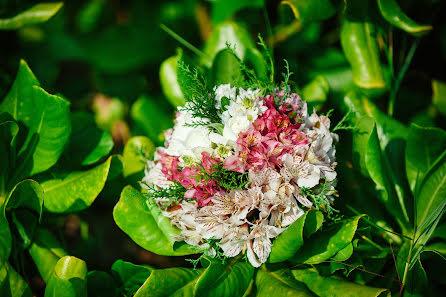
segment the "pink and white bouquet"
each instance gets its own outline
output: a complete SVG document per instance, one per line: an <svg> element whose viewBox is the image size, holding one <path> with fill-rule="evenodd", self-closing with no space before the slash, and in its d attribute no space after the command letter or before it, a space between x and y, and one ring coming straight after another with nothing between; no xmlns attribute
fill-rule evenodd
<svg viewBox="0 0 446 297"><path fill-rule="evenodd" d="M166 132L165 147L158 147L153 161L148 161L146 172L142 184L147 190L147 196L155 201L164 215L170 219L172 224L181 230L180 236L175 236L175 240L184 241L211 256L219 255L234 257L243 253L254 267L258 267L268 259L275 238L309 209L314 208L323 210L331 214L334 210L331 205L335 196L336 170L334 142L338 141L338 136L330 131L330 121L327 116L319 115L314 111L309 115L306 102L286 88L269 93L265 90L233 87L229 84L222 84L215 87L200 100L189 100L184 107L178 108L174 127Z"/></svg>

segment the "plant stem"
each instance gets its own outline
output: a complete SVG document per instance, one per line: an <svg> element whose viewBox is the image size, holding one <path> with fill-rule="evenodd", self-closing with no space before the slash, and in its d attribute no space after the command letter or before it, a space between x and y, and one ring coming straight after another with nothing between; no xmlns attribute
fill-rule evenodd
<svg viewBox="0 0 446 297"><path fill-rule="evenodd" d="M396 78L394 85L390 91L388 111L388 115L392 116L394 111L394 107L396 99L397 94L404 77L406 73L413 58L415 52L420 40L418 37L412 44L410 49L409 50L403 65L402 66Z"/></svg>
<svg viewBox="0 0 446 297"><path fill-rule="evenodd" d="M163 24L160 24L160 28L170 35L173 38L190 50L199 56L208 59L209 64L211 62L209 57L204 53L187 41L180 36L172 30Z"/></svg>

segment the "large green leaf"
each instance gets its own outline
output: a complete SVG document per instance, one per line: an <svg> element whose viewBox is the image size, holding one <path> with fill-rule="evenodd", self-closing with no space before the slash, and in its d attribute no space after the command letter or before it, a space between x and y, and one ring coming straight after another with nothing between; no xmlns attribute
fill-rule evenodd
<svg viewBox="0 0 446 297"><path fill-rule="evenodd" d="M59 158L69 138L71 129L69 117L69 102L61 97L49 94L39 87L39 83L31 71L26 63L22 60L20 63L18 74L10 90L5 99L0 105L0 112L8 112L17 122L22 123L28 129L26 139L18 155L19 158L28 154L32 154L32 160L26 159L21 161L25 163L18 168L16 174L17 181L22 177L27 177L44 171L54 165ZM28 172L24 170L29 163L33 166ZM33 146L33 140L37 141L36 146Z"/></svg>
<svg viewBox="0 0 446 297"><path fill-rule="evenodd" d="M133 297L142 297L155 296L159 297L188 296L192 296L193 287L196 281L196 279L200 274L200 270L196 270L184 268L169 268L165 269L153 270L149 277L136 293Z"/></svg>
<svg viewBox="0 0 446 297"><path fill-rule="evenodd" d="M238 58L245 63L253 66L257 74L261 75L265 73L265 64L263 56L257 48L250 35L244 27L239 24L232 22L224 22L215 27L212 34L206 42L203 51L206 54L200 60L200 64L210 67L215 57L221 50L226 49L228 44L230 44Z"/></svg>
<svg viewBox="0 0 446 297"><path fill-rule="evenodd" d="M95 164L110 153L114 145L111 135L106 131L101 131L96 125L93 116L85 112L75 112L71 114L71 121L72 131L70 140L66 154L68 159L74 164L76 165L80 164L84 166Z"/></svg>
<svg viewBox="0 0 446 297"><path fill-rule="evenodd" d="M3 297L31 297L32 295L31 290L28 285L25 281L8 262L2 263L0 261L0 295Z"/></svg>
<svg viewBox="0 0 446 297"><path fill-rule="evenodd" d="M240 262L238 258L232 258L223 263L218 259L214 260L208 259L210 263L197 280L194 287L194 296L224 297L237 296L242 296L247 289L254 275L254 267L250 264L246 262Z"/></svg>
<svg viewBox="0 0 446 297"><path fill-rule="evenodd" d="M45 204L44 206L46 211L59 213L79 211L84 209L91 205L104 187L109 172L110 166L113 156L111 156L103 163L91 169L83 171L77 171L69 173L65 173L50 179L44 178L41 184L45 193Z"/></svg>
<svg viewBox="0 0 446 297"><path fill-rule="evenodd" d="M321 212L313 210L310 210L303 215L295 222L290 226L274 240L271 251L268 261L272 263L282 262L290 258L296 254L304 242L304 226L306 223L311 224L316 221L323 221L323 216ZM313 226L317 226L317 229L313 233L322 225L317 223Z"/></svg>
<svg viewBox="0 0 446 297"><path fill-rule="evenodd" d="M225 49L216 54L214 59L212 67L212 80L214 85L226 84L229 83L233 86L243 86L244 77L243 73L241 69L241 62L231 49Z"/></svg>
<svg viewBox="0 0 446 297"><path fill-rule="evenodd" d="M315 295L322 297L353 297L358 296L365 297L390 296L390 293L387 289L377 288L361 285L338 278L332 277L324 277L319 275L315 270L311 269L301 270L303 269L293 269L292 272L293 276L299 281L303 282Z"/></svg>
<svg viewBox="0 0 446 297"><path fill-rule="evenodd" d="M87 264L82 260L72 256L64 256L55 264L54 271L45 289L45 297L87 297Z"/></svg>
<svg viewBox="0 0 446 297"><path fill-rule="evenodd" d="M144 169L146 165L146 160L151 160L155 151L155 146L152 141L148 138L143 136L136 136L129 139L126 144L124 148L123 155L123 170L124 178L136 174L141 173ZM141 180L143 175L138 176L139 180Z"/></svg>
<svg viewBox="0 0 446 297"><path fill-rule="evenodd" d="M32 25L40 23L45 22L58 12L61 7L63 6L63 2L55 2L53 3L39 3L11 18L4 19L0 19L0 30L15 30L27 25Z"/></svg>
<svg viewBox="0 0 446 297"><path fill-rule="evenodd" d="M122 191L120 199L113 211L113 216L116 224L140 246L154 253L162 255L187 255L199 252L187 244L177 246L171 236L179 236L180 230L172 225L169 219L163 216L161 212L153 200L148 199L129 185Z"/></svg>
<svg viewBox="0 0 446 297"><path fill-rule="evenodd" d="M308 239L299 251L289 260L296 263L303 263L316 264L324 261L330 258L350 244L357 228L359 220L362 216L355 216L330 226L325 229L318 232Z"/></svg>
<svg viewBox="0 0 446 297"><path fill-rule="evenodd" d="M369 1L361 1L356 0L348 2L341 29L341 44L344 52L348 60L352 67L353 76L353 80L358 87L365 89L386 89L386 84L383 74L382 68L380 62L378 46L374 25L371 21L368 15L368 11Z"/></svg>
<svg viewBox="0 0 446 297"><path fill-rule="evenodd" d="M262 8L264 5L264 0L217 0L212 2L212 7L211 16L213 24L218 24L226 20L232 16L236 12L245 8Z"/></svg>
<svg viewBox="0 0 446 297"><path fill-rule="evenodd" d="M163 144L164 139L163 132L172 126L172 121L170 117L166 111L158 104L153 100L145 96L141 96L132 106L130 112L131 116L135 123L137 127L157 145Z"/></svg>
<svg viewBox="0 0 446 297"><path fill-rule="evenodd" d="M288 269L280 268L278 269L262 266L257 272L255 283L257 290L257 295L255 295L259 297L282 296L290 296L307 297L314 296L303 283L296 280Z"/></svg>
<svg viewBox="0 0 446 297"><path fill-rule="evenodd" d="M26 208L35 211L39 218L42 212L43 198L43 191L39 184L32 180L24 180L15 186L3 204L0 209L0 259L8 259L11 251L12 238L8 222L6 218L6 209Z"/></svg>
<svg viewBox="0 0 446 297"><path fill-rule="evenodd" d="M180 53L179 55L170 57L163 62L160 67L160 74L159 74L161 86L164 94L172 105L175 107L184 105L186 101L182 92L180 86L178 82L177 71L177 62L178 64Z"/></svg>
<svg viewBox="0 0 446 297"><path fill-rule="evenodd" d="M365 161L365 157L367 149L367 144L374 126L375 122L372 117L366 116L361 116L350 120L355 128L353 131L353 135L352 160L357 167L359 165L360 172L365 176L369 175L366 165Z"/></svg>
<svg viewBox="0 0 446 297"><path fill-rule="evenodd" d="M416 35L420 35L426 33L431 30L432 30L432 26L428 25L421 25L417 23L407 16L401 9L396 0L377 0L378 5L381 13L384 18L390 23L395 26L409 33Z"/></svg>
<svg viewBox="0 0 446 297"><path fill-rule="evenodd" d="M117 284L121 292L126 296L133 296L135 293L143 284L150 275L153 269L148 266L136 265L132 263L121 260L117 260L111 267L113 277L117 280Z"/></svg>
<svg viewBox="0 0 446 297"><path fill-rule="evenodd" d="M29 249L29 253L35 264L41 276L46 283L48 282L52 274L53 274L54 268L59 259L67 255L67 254L58 241L47 229L38 228L35 234L34 240Z"/></svg>
<svg viewBox="0 0 446 297"><path fill-rule="evenodd" d="M322 0L285 0L281 1L281 5L287 5L291 8L296 19L297 19L301 22L317 21L321 21L329 18L333 16L342 6L342 1Z"/></svg>
<svg viewBox="0 0 446 297"><path fill-rule="evenodd" d="M8 179L14 166L15 160L16 159L14 146L15 144L15 138L19 130L18 124L13 121L0 119L0 161L2 165L0 168L0 203L1 205L6 198Z"/></svg>
<svg viewBox="0 0 446 297"><path fill-rule="evenodd" d="M390 177L391 171L387 157L381 150L381 148L376 126L375 126L371 134L367 144L365 159L366 166L370 176L375 183L378 191L381 191L380 198L385 205L388 212L392 214L403 229L410 228L410 221L409 214L406 208L406 201L404 201L402 195L398 195L396 191L391 176Z"/></svg>
<svg viewBox="0 0 446 297"><path fill-rule="evenodd" d="M417 233L422 232L436 221L438 221L440 216L444 213L446 205L446 154L443 152L441 159L437 161L434 167L429 172L425 178L420 188L419 194L415 196L416 224Z"/></svg>
<svg viewBox="0 0 446 297"><path fill-rule="evenodd" d="M438 128L425 128L412 124L410 128L409 136L408 136L405 156L407 177L409 181L410 187L414 194L416 194L418 189L426 175L440 157L446 150L446 131Z"/></svg>

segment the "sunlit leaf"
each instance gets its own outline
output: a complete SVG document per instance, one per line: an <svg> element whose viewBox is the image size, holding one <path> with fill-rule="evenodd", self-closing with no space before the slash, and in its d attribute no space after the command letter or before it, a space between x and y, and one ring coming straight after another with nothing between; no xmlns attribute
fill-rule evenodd
<svg viewBox="0 0 446 297"><path fill-rule="evenodd" d="M386 89L386 84L384 78L379 56L378 45L374 26L367 14L368 1L349 1L347 7L341 29L341 44L346 57L351 65L353 74L353 80L358 87L366 89Z"/></svg>
<svg viewBox="0 0 446 297"><path fill-rule="evenodd" d="M155 146L152 141L148 138L143 136L136 136L129 139L126 144L124 148L123 155L123 173L125 177L142 172L146 165L146 160L151 160L155 151ZM138 176L139 180L141 180L143 176Z"/></svg>
<svg viewBox="0 0 446 297"><path fill-rule="evenodd" d="M257 295L255 295L259 297L280 296L288 296L309 297L313 295L303 283L296 280L288 269L280 268L279 269L262 266L257 272L255 284L257 289Z"/></svg>
<svg viewBox="0 0 446 297"><path fill-rule="evenodd" d="M275 263L287 260L296 254L303 244L304 242L304 227L306 223L311 224L317 228L313 233L322 225L320 224L312 224L313 221L322 221L323 217L322 213L318 211L312 211L310 210L303 215L291 225L273 241L271 252L268 261L272 263Z"/></svg>
<svg viewBox="0 0 446 297"><path fill-rule="evenodd" d="M149 277L136 293L133 297L156 296L162 297L179 296L192 296L193 287L201 271L200 270L196 270L184 268L168 268L166 269L158 269L152 271Z"/></svg>
<svg viewBox="0 0 446 297"><path fill-rule="evenodd" d="M437 128L425 128L412 124L410 130L406 147L406 165L407 177L409 181L411 189L414 193L416 193L424 178L431 168L444 152L446 149L446 133L444 130Z"/></svg>
<svg viewBox="0 0 446 297"><path fill-rule="evenodd" d="M60 243L47 229L38 228L35 235L34 240L29 249L29 253L35 264L41 276L45 282L49 282L48 281L53 273L55 266L59 259L67 255L66 251L62 248Z"/></svg>
<svg viewBox="0 0 446 297"><path fill-rule="evenodd" d="M43 177L41 184L45 193L45 204L44 206L46 211L59 213L79 211L90 206L102 190L107 179L111 163L113 156L108 158L105 162L91 169L83 171L74 171L69 173L57 174L54 178L49 178L49 176Z"/></svg>
<svg viewBox="0 0 446 297"><path fill-rule="evenodd" d="M317 264L330 258L350 244L356 231L359 220L362 216L356 216L332 225L316 233L306 241L303 247L289 260L295 263L306 263Z"/></svg>
<svg viewBox="0 0 446 297"><path fill-rule="evenodd" d="M45 297L87 297L87 264L82 260L72 256L63 256L56 264L52 275L49 280L45 290Z"/></svg>
<svg viewBox="0 0 446 297"><path fill-rule="evenodd" d="M185 102L185 99L178 82L177 71L177 65L179 58L178 54L177 56L173 56L168 58L169 59L164 60L160 67L160 72L159 76L162 89L163 93L174 107L180 106L184 106Z"/></svg>
<svg viewBox="0 0 446 297"><path fill-rule="evenodd" d="M431 30L432 30L432 26L428 25L421 25L417 23L407 16L401 9L397 1L395 0L378 0L377 2L381 13L384 18L390 23L395 26L407 32L415 35L419 35L424 34Z"/></svg>
<svg viewBox="0 0 446 297"><path fill-rule="evenodd" d="M31 159L25 158L15 174L17 178L22 177L27 177L44 171L54 165L59 158L69 138L71 127L69 117L69 102L61 97L49 94L39 87L39 83L31 71L26 63L22 59L17 76L8 94L4 100L0 105L0 112L8 112L15 120L24 124L28 130L25 142L18 154L18 158L31 154ZM36 140L35 148L31 143ZM31 165L33 167L29 169L25 168Z"/></svg>
<svg viewBox="0 0 446 297"><path fill-rule="evenodd" d="M148 199L128 185L122 192L120 199L113 211L113 216L116 223L123 231L139 245L144 248L159 255L185 255L197 253L198 251L188 245L181 245L177 248L174 244L175 242L171 236L179 236L180 230L176 227L172 226L170 220L163 216L155 202Z"/></svg>
<svg viewBox="0 0 446 297"><path fill-rule="evenodd" d="M148 266L136 265L132 263L121 260L117 260L112 266L111 269L113 277L117 280L119 289L125 296L133 296L135 293L142 285L150 275L153 268Z"/></svg>
<svg viewBox="0 0 446 297"><path fill-rule="evenodd" d="M74 166L80 164L84 166L95 164L110 153L114 145L113 140L108 132L100 130L96 125L93 116L85 112L76 112L71 114L71 121L72 131L67 153L67 159L68 157Z"/></svg>
<svg viewBox="0 0 446 297"><path fill-rule="evenodd" d="M388 290L380 288L376 288L358 284L345 280L332 277L325 277L321 276L314 270L309 269L305 270L299 269L293 269L292 272L293 276L299 281L303 282L315 295L322 297L349 297L362 296L366 297L391 296Z"/></svg>
<svg viewBox="0 0 446 297"><path fill-rule="evenodd" d="M63 5L63 2L56 2L52 3L39 3L11 18L5 19L0 19L0 30L15 30L27 25L32 25L40 23L45 22L58 12Z"/></svg>

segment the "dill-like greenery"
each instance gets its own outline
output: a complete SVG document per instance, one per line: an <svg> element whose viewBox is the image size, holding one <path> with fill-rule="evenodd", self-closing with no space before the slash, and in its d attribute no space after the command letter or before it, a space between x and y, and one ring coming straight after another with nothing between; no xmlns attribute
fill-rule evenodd
<svg viewBox="0 0 446 297"><path fill-rule="evenodd" d="M178 82L187 102L191 103L182 108L191 112L194 118L198 118L209 119L210 123L220 123L221 121L218 111L215 107L216 103L215 97L209 88L205 79L196 68L191 69L181 58L178 62L177 67ZM205 120L196 120L189 124L190 126L209 125L209 123Z"/></svg>
<svg viewBox="0 0 446 297"><path fill-rule="evenodd" d="M195 176L197 183L203 180L205 184L209 181L213 180L221 187L227 190L238 189L242 188L249 182L248 173L241 173L233 171L228 170L224 168L223 163L219 163L214 165L211 171L209 172L205 170L202 164L198 165L200 166L199 170L199 174Z"/></svg>
<svg viewBox="0 0 446 297"><path fill-rule="evenodd" d="M328 198L326 194L327 190L327 182L323 182L319 187L321 187L319 192L317 195L312 189L308 188L299 188L301 189L303 194L307 197L314 203L316 211L321 209L325 211L330 219L333 219L335 214L339 212L340 211L332 207L331 202Z"/></svg>
<svg viewBox="0 0 446 297"><path fill-rule="evenodd" d="M174 182L173 184L166 188L161 188L159 189L154 186L151 186L147 184L146 185L149 191L144 195L148 198L165 198L170 200L172 204L176 203L182 199L183 199L186 189L182 185L177 182Z"/></svg>

